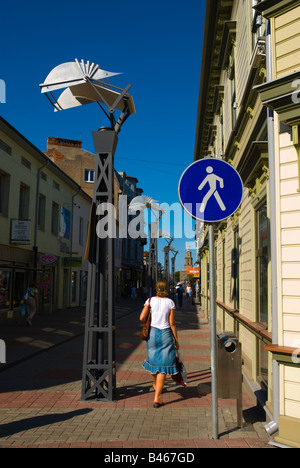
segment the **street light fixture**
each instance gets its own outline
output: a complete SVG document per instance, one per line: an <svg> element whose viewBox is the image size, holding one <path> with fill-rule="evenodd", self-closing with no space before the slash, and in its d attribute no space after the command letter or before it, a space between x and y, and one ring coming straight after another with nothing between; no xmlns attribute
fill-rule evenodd
<svg viewBox="0 0 300 468"><path fill-rule="evenodd" d="M159 230L159 223L161 218L164 213L165 215L165 210L158 205L157 201L148 196L139 196L134 198L131 202L129 206L129 213L149 208L154 216L155 218L155 222L149 224L150 235L149 244L149 253L148 272L148 276L149 282L148 286L153 289L158 278L157 239L160 237L170 237L169 234Z"/></svg>
<svg viewBox="0 0 300 468"><path fill-rule="evenodd" d="M167 247L166 245L163 249L164 255L164 268L165 278L168 282L170 278L169 265L169 252L175 250L175 248L171 246L172 242L174 241L174 237L171 237L168 242Z"/></svg>
<svg viewBox="0 0 300 468"><path fill-rule="evenodd" d="M175 263L176 257L179 252L179 251L174 249L172 252L173 256L171 259L172 267L172 276L171 274L172 278L173 284L175 284Z"/></svg>
<svg viewBox="0 0 300 468"><path fill-rule="evenodd" d="M89 268L86 310L86 317L83 360L82 387L81 400L104 398L112 402L115 398L116 382L115 336L115 318L114 277L115 273L114 260L114 239L110 237L103 239L96 235L96 223L104 216L98 214L97 207L103 203L114 204L114 156L121 127L130 115L135 113L135 108L132 97L128 94L131 84L124 89L111 85L109 78L119 74L103 70L97 65L75 59L75 61L64 63L54 68L47 77L44 83L40 85L42 93L46 94L56 112L94 102L98 104L108 119L111 127L102 127L96 132L92 132L96 154L95 161L95 178L86 255L89 261ZM66 88L57 98L53 92ZM120 111L119 119L115 118L115 110ZM95 306L95 295L97 299Z"/></svg>

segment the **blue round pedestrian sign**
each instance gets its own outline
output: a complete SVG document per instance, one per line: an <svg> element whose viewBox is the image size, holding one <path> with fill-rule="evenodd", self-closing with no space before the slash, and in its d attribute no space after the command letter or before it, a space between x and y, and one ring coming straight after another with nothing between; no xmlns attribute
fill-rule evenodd
<svg viewBox="0 0 300 468"><path fill-rule="evenodd" d="M188 214L196 219L206 222L215 222L223 220L232 215L238 208L241 202L243 194L243 184L239 174L230 164L219 159L211 158L205 158L192 163L184 172L181 177L178 188L179 200L184 209Z"/></svg>

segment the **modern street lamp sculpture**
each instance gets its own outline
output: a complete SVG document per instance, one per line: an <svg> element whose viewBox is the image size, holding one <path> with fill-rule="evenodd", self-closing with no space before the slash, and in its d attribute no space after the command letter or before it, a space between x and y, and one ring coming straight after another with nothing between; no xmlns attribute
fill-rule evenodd
<svg viewBox="0 0 300 468"><path fill-rule="evenodd" d="M173 256L171 259L171 271L172 271L171 275L174 286L175 284L175 263L176 257L179 252L179 251L174 249L172 252Z"/></svg>
<svg viewBox="0 0 300 468"><path fill-rule="evenodd" d="M75 60L75 62L69 62L59 65L50 72L41 88L41 92L46 94L51 103L57 111L95 102L99 105L109 121L110 127L101 127L97 132L92 132L96 154L95 161L95 176L93 198L90 219L88 240L86 254L89 264L83 361L81 400L104 398L110 401L115 400L116 394L115 324L114 278L115 273L114 254L114 240L111 236L104 239L96 235L96 223L102 219L104 210L99 209L101 204L105 203L114 204L114 156L121 127L129 116L136 113L132 96L128 94L131 84L122 89L111 84L108 78L119 74L101 70L97 64ZM66 88L57 99L54 91ZM121 111L119 117L116 121L115 110Z"/></svg>
<svg viewBox="0 0 300 468"><path fill-rule="evenodd" d="M170 235L164 232L159 230L159 223L163 214L165 214L165 210L157 205L157 201L147 196L138 196L133 199L129 206L129 213L149 208L154 216L155 218L155 222L149 224L150 235L149 244L148 276L150 283L148 286L153 289L158 278L158 266L157 243L157 239L160 237L170 237Z"/></svg>
<svg viewBox="0 0 300 468"><path fill-rule="evenodd" d="M169 263L169 252L173 250L176 250L171 245L174 240L174 237L172 237L166 242L168 242L167 246L166 246L162 249L164 253L164 270L165 278L169 283L170 278Z"/></svg>

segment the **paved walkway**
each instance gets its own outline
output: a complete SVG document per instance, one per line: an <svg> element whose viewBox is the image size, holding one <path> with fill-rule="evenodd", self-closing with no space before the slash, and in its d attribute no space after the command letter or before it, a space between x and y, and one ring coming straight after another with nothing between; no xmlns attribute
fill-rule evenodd
<svg viewBox="0 0 300 468"><path fill-rule="evenodd" d="M153 409L154 394L151 376L141 366L146 354L146 345L137 337L140 329L139 319L142 303L138 300L124 302L117 305L117 402L80 402L83 339L85 310L81 308L65 310L50 316L36 316L32 327L28 327L22 319L1 324L0 338L5 340L7 349L7 365L0 364L0 447L42 447L131 448L178 448L187 449L207 447L218 448L271 448L260 412L255 408L247 395L243 393L243 412L244 422L242 430L236 427L236 401L219 399L219 440L212 440L211 414L209 325L205 320L200 308L185 302L183 308L176 313L176 318L182 357L188 373L188 388L178 386L168 377L163 395L164 407Z"/></svg>

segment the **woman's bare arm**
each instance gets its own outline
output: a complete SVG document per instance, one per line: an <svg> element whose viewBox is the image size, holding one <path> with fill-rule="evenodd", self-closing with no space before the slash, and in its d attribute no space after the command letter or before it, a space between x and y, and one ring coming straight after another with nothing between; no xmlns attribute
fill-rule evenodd
<svg viewBox="0 0 300 468"><path fill-rule="evenodd" d="M172 309L170 314L169 321L170 325L173 335L175 342L175 347L178 351L179 349L179 343L178 338L176 325L175 320L175 311L176 310Z"/></svg>
<svg viewBox="0 0 300 468"><path fill-rule="evenodd" d="M146 323L146 322L148 315L150 309L149 306L145 305L140 315L140 320L142 323Z"/></svg>

